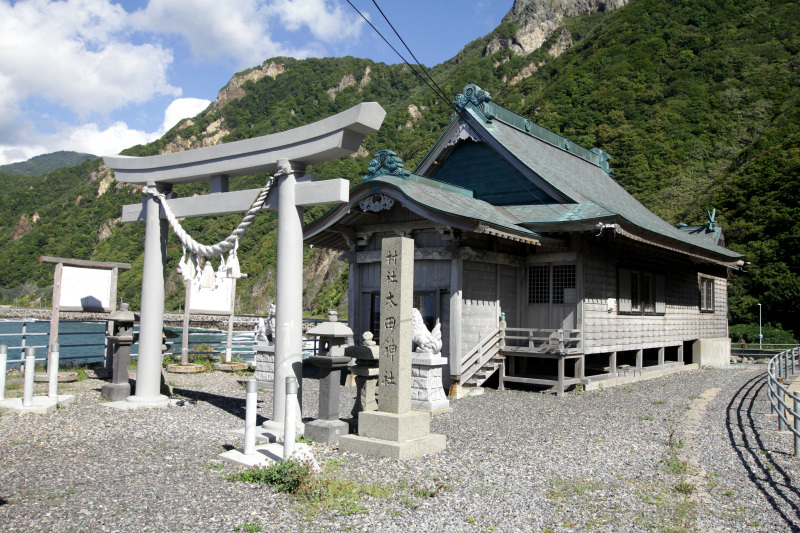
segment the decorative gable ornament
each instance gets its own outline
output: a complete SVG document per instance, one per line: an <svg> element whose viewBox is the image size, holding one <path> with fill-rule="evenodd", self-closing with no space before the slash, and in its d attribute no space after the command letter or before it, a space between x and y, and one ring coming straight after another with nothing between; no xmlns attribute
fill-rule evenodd
<svg viewBox="0 0 800 533"><path fill-rule="evenodd" d="M359 207L366 212L377 212L391 209L395 202L394 199L383 194L375 194L366 198L359 203Z"/></svg>
<svg viewBox="0 0 800 533"><path fill-rule="evenodd" d="M478 86L473 84L466 85L461 94L456 95L453 102L456 108L460 112L468 103L472 103L479 110L484 102L490 102L492 98L489 92L482 89Z"/></svg>
<svg viewBox="0 0 800 533"><path fill-rule="evenodd" d="M378 151L368 167L369 173L361 179L367 181L377 177L389 175L399 177L404 179L411 175L409 171L404 169L403 161L395 152L383 149Z"/></svg>

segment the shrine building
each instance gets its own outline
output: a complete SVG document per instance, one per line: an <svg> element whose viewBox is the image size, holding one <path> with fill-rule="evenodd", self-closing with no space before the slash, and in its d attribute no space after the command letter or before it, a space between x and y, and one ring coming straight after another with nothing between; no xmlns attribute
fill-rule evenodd
<svg viewBox="0 0 800 533"><path fill-rule="evenodd" d="M349 326L358 333L368 330L379 335L380 248L384 236L411 236L415 242L414 301L429 327L441 320L446 384L455 396L497 374L500 384L514 382L563 388L579 384L589 388L618 384L629 379L679 370L691 363L714 366L727 366L729 357L727 285L731 269L741 263L741 255L723 247L721 231L710 214L708 226L674 227L647 209L611 178L610 156L597 148L588 150L492 102L488 93L470 84L455 99L457 114L413 173L403 168L401 159L386 149L378 152L361 184L350 191L350 198L304 228L305 244L343 251L342 258L349 262Z"/></svg>

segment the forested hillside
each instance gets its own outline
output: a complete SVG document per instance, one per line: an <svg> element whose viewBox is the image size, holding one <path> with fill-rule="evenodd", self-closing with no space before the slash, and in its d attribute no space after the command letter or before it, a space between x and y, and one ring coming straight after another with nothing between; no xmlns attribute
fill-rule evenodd
<svg viewBox="0 0 800 533"><path fill-rule="evenodd" d="M731 324L757 322L757 301L764 305L764 320L800 332L797 303L800 298L800 61L800 7L795 1L699 1L635 0L615 11L566 17L540 48L526 55L513 43L522 39L522 21L509 17L491 34L467 44L458 56L431 69L431 74L449 100L469 82L491 91L494 101L587 147L598 147L611 154L615 180L668 222L702 223L705 209L716 208L730 247L746 254L751 264L731 277ZM157 142L125 151L130 155L147 155L264 135L318 120L363 101L377 101L389 112L380 131L368 137L357 157L348 157L309 169L322 178L347 178L356 184L377 148L392 148L412 170L452 117L452 108L403 65L387 65L350 57L300 60L273 57L260 66L236 75L205 113L178 125ZM49 285L52 269L35 263L40 254L132 262L135 268L121 277L120 295L138 307L143 229L141 224L116 225L121 205L138 201L140 192L116 183L96 159L33 178L12 177L15 185L3 188L0 236L7 244L0 253L0 286L11 287L27 281ZM274 294L275 215L265 213L242 241L239 254L243 270L251 276L239 284L240 311L263 311ZM345 308L346 268L324 251L308 250L306 310L325 310L330 302ZM223 237L238 223L238 216L184 221L188 230L207 243ZM173 273L168 279L168 307L177 308L183 299L182 280ZM232 189L262 186L265 176L253 176L232 182ZM173 235L170 239L170 266L177 264L181 249ZM323 213L322 207L306 210L307 221ZM181 196L192 193L196 185L176 188Z"/></svg>
<svg viewBox="0 0 800 533"><path fill-rule="evenodd" d="M8 174L34 176L64 167L73 166L78 164L88 159L96 157L90 154L66 151L57 152L36 156L26 161L4 165L0 165L0 175Z"/></svg>

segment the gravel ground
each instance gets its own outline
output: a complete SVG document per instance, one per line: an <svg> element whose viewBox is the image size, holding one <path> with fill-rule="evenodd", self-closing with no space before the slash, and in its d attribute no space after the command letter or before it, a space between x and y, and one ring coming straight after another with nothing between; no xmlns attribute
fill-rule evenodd
<svg viewBox="0 0 800 533"><path fill-rule="evenodd" d="M486 390L485 394L452 402L453 412L432 417L432 431L447 435L446 452L403 462L339 453L335 446L312 444L319 463L341 464L338 475L375 490L360 499L363 510L355 513L312 508L264 486L224 479L238 468L219 462L218 453L242 443L228 431L243 427L245 376L220 373L169 376L181 396L198 401L181 407L123 412L103 407L99 392L103 382L91 379L61 387L60 392L76 394L77 403L47 415L0 414L0 531L257 531L405 531L800 531L799 461L793 458L791 434L778 434L767 400L763 365L737 366L722 370L689 371L625 386L558 397L529 390ZM304 406L316 413L317 380L304 378ZM344 388L341 415L346 416L354 401L355 389ZM271 412L272 393L260 394L260 416ZM21 395L18 377L9 376L9 396Z"/></svg>

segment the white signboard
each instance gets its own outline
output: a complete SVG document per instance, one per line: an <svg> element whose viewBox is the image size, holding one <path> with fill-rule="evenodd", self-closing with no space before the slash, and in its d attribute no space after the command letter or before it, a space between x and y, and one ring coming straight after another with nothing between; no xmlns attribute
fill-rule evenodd
<svg viewBox="0 0 800 533"><path fill-rule="evenodd" d="M190 312L198 314L229 315L234 314L235 280L232 278L222 277L216 279L217 284L215 288L201 288L200 283L196 282L192 283L191 287L190 306Z"/></svg>
<svg viewBox="0 0 800 533"><path fill-rule="evenodd" d="M75 311L112 312L113 298L112 294L113 270L90 268L83 268L63 265L61 279L61 293L59 301L59 307L61 311Z"/></svg>

